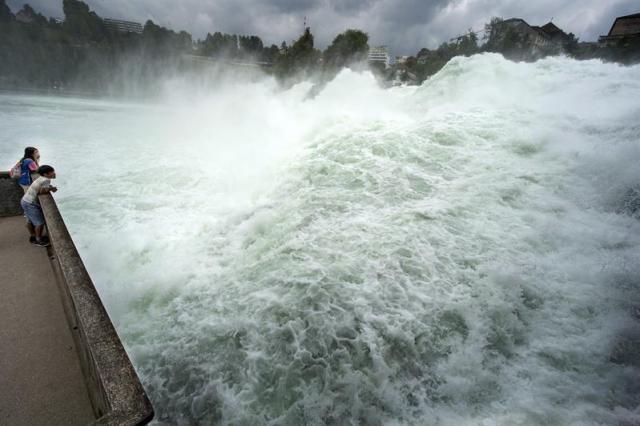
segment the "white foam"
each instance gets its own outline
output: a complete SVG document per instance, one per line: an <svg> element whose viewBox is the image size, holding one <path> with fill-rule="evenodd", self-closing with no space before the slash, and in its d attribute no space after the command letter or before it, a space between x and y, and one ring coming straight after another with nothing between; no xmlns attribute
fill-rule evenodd
<svg viewBox="0 0 640 426"><path fill-rule="evenodd" d="M612 348L635 327L632 312L640 303L638 292L640 227L630 191L638 187L640 68L554 58L531 64L514 64L492 54L456 59L420 88L379 89L371 75L345 71L312 99L307 83L279 93L272 81L225 85L214 92L185 92L185 86L174 85L161 103L145 105L66 99L2 96L0 157L17 156L16 142L36 145L59 173L59 203L76 242L154 401L160 423L330 424L334 423L441 424L595 424L638 421L637 367L613 360Z"/></svg>

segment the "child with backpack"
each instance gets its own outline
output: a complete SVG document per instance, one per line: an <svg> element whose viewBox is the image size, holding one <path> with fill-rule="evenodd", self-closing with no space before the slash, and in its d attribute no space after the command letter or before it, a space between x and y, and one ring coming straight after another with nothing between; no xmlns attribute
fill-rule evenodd
<svg viewBox="0 0 640 426"><path fill-rule="evenodd" d="M12 178L17 179L25 194L32 181L31 173L37 172L39 164L40 155L38 149L33 147L27 147L25 149L23 158L11 169L10 174Z"/></svg>

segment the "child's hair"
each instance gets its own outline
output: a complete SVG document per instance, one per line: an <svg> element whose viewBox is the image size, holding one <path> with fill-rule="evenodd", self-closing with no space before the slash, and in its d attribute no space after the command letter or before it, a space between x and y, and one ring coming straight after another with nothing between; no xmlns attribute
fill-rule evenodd
<svg viewBox="0 0 640 426"><path fill-rule="evenodd" d="M26 147L24 151L24 155L22 160L29 158L30 159L34 161L35 161L34 155L37 150L37 148L33 147Z"/></svg>
<svg viewBox="0 0 640 426"><path fill-rule="evenodd" d="M38 174L42 176L45 174L56 171L54 169L54 168L48 165L43 165L38 168Z"/></svg>

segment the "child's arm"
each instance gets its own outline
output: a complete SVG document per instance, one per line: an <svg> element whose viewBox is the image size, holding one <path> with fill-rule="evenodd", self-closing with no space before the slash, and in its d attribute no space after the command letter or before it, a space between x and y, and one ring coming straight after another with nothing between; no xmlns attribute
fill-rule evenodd
<svg viewBox="0 0 640 426"><path fill-rule="evenodd" d="M39 193L40 195L49 193L50 192L56 192L57 190L57 188L53 186L48 186L50 187L44 187L40 189Z"/></svg>

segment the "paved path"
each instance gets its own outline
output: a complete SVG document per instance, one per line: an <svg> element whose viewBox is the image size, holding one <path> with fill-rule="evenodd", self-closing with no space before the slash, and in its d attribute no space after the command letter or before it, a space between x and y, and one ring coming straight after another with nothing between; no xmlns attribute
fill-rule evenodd
<svg viewBox="0 0 640 426"><path fill-rule="evenodd" d="M86 425L95 419L84 381L72 336L66 320L60 295L46 249L29 244L23 216L0 218L0 425Z"/></svg>

